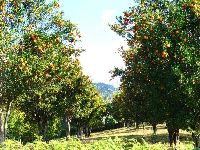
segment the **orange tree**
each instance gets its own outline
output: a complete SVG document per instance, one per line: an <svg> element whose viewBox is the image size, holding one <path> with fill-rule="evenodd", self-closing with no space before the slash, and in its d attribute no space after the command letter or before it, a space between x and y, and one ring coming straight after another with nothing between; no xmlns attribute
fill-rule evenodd
<svg viewBox="0 0 200 150"><path fill-rule="evenodd" d="M194 98L198 93L194 90L199 82L199 60L200 56L199 49L199 22L200 18L199 11L199 1L193 0L180 1L156 0L147 0L140 3L136 1L136 5L124 13L123 16L118 17L118 23L111 26L111 29L126 39L130 49L128 50L122 50L122 56L125 62L126 68L123 70L116 68L113 73L120 76L122 82L121 86L127 96L125 99L131 98L134 103L136 104L141 102L146 105L144 108L148 114L144 119L151 122L159 121L165 121L168 127L170 140L170 144L172 144L172 133L177 132L181 128L187 128L192 119L191 115L195 112L199 117L199 112L197 108L199 105L199 98ZM131 96L131 94L137 96L138 94L144 96L144 98L135 99L135 96ZM196 120L192 123L196 124Z"/></svg>
<svg viewBox="0 0 200 150"><path fill-rule="evenodd" d="M94 122L94 118L97 114L99 112L105 110L105 104L102 97L101 97L99 92L97 92L97 90L93 84L89 79L87 76L82 76L82 78L79 83L80 83L81 86L78 87L80 87L76 93L76 98L79 104L79 106L77 110L77 112L74 118L74 121L76 121L78 131L77 135L81 137L82 136L81 134L83 127L85 130L85 135L88 136L90 135L90 131L93 126L94 128L95 123Z"/></svg>
<svg viewBox="0 0 200 150"><path fill-rule="evenodd" d="M103 110L104 106L105 106L103 100L100 95L95 88L88 76L86 76L81 73L75 77L77 78L73 80L72 79L71 86L69 86L69 84L62 86L63 89L57 94L57 99L61 99L57 105L61 105L58 107L60 111L58 111L61 115L64 114L64 119L67 127L66 132L66 137L70 137L70 134L71 124L75 124L77 127L77 133L78 137L81 137L83 128L87 131L85 136L89 136L90 132L90 128L96 123L91 122L99 111Z"/></svg>
<svg viewBox="0 0 200 150"><path fill-rule="evenodd" d="M55 1L48 3L44 0L41 1L23 0L17 1L2 1L1 14L4 21L4 27L9 30L3 35L10 40L3 40L10 42L5 50L5 42L1 44L3 53L2 59L5 59L3 67L1 71L2 78L2 96L4 105L13 103L13 107L18 107L21 111L25 113L25 119L30 123L38 126L38 134L42 136L44 140L48 140L50 125L55 119L65 116L68 124L69 125L71 119L75 118L82 121L84 120L85 124L89 125L97 110L101 108L102 104L102 100L94 87L88 77L83 75L78 57L82 50L77 48L76 43L80 39L80 34L75 25L68 20L67 21L63 19L63 12L58 11L59 3Z"/></svg>
<svg viewBox="0 0 200 150"><path fill-rule="evenodd" d="M112 105L111 109L111 113L115 119L116 119L118 123L125 123L127 119L125 113L127 112L129 114L133 114L127 111L129 109L125 109L126 107L124 105L124 99L123 95L124 97L123 91L119 91L113 95L113 97L111 105ZM132 117L131 118L132 120Z"/></svg>
<svg viewBox="0 0 200 150"><path fill-rule="evenodd" d="M5 37L1 42L1 59L4 60L1 69L1 91L2 103L8 106L12 103L26 113L27 119L33 123L37 124L39 128L40 134L45 139L47 131L48 121L52 119L56 115L57 103L59 103L56 95L62 88L62 86L66 84L70 86L72 81L74 80L81 71L80 65L78 59L79 54L83 50L75 48L75 44L78 40L80 36L79 32L74 24L72 24L68 19L67 21L63 19L63 13L58 10L59 3L55 1L48 3L44 0L41 1L37 0L34 1L30 0L20 0L16 1L14 0L8 1L4 0L0 2L1 28L1 37Z"/></svg>
<svg viewBox="0 0 200 150"><path fill-rule="evenodd" d="M113 95L113 97L111 105L111 113L116 120L117 120L118 124L122 126L122 125L126 125L127 123L127 125L133 121L133 117L134 119L134 121L138 122L137 121L135 112L139 112L135 110L133 102L134 102L133 99L129 98L128 98L127 93L125 97L125 93L124 90L121 90L119 91ZM126 100L125 98L126 96Z"/></svg>

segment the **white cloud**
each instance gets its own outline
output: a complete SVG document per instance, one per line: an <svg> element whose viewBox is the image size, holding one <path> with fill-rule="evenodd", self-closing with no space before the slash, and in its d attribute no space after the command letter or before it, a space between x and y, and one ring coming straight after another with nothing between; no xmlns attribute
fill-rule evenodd
<svg viewBox="0 0 200 150"><path fill-rule="evenodd" d="M119 84L119 79L111 80L110 82L111 76L112 75L108 73L115 68L113 67L117 67L121 68L124 67L124 64L120 54L117 53L117 49L122 45L125 45L125 42L118 38L119 39L113 39L116 41L112 43L103 44L102 46L102 43L95 43L87 45L85 45L86 51L81 56L81 62L83 69L84 73L85 73L90 76L93 81L96 82L102 82L111 84L115 86L118 86Z"/></svg>
<svg viewBox="0 0 200 150"><path fill-rule="evenodd" d="M80 60L85 74L89 75L93 82L103 82L105 83L115 85L113 86L118 87L120 83L119 78L117 79L111 80L111 75L109 72L114 69L114 67L124 68L124 63L119 53L117 53L118 48L122 46L127 47L125 42L123 38L119 37L117 34L110 30L108 23L109 23L113 24L116 20L115 16L117 12L113 9L105 9L101 14L101 16L99 16L99 24L95 24L97 25L90 28L91 29L86 31L82 31L82 42L83 48L87 50L86 51L82 53Z"/></svg>

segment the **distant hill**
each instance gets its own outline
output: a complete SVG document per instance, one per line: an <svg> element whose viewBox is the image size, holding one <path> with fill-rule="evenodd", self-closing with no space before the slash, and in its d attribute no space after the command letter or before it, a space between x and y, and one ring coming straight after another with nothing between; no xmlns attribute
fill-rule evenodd
<svg viewBox="0 0 200 150"><path fill-rule="evenodd" d="M94 84L99 92L102 94L103 98L106 98L111 99L113 94L117 89L113 86L112 85L99 82L100 83L94 83Z"/></svg>

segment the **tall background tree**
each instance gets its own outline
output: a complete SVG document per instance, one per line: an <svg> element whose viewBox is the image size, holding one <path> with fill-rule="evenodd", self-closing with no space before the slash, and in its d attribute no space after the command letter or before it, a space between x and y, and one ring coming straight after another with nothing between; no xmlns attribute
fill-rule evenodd
<svg viewBox="0 0 200 150"><path fill-rule="evenodd" d="M125 97L125 101L129 101L129 96L137 108L138 107L146 111L139 113L139 119L148 121L153 123L166 122L168 128L170 140L170 144L172 144L172 137L175 132L177 137L179 129L185 129L191 126L187 123L191 121L191 116L188 114L195 114L191 111L193 110L197 113L196 105L199 105L199 98L191 96L196 93L194 89L199 82L199 47L200 49L199 40L200 36L198 31L200 27L199 8L199 1L194 0L178 1L156 0L157 1L147 0L140 2L136 1L136 6L132 7L121 16L117 18L118 23L111 25L111 29L126 39L130 48L127 50L122 50L122 56L125 62L126 67L123 71L117 68L113 71L114 75L120 76L122 82L121 87L127 95ZM133 111L137 114L137 109ZM197 120L192 123L197 124Z"/></svg>

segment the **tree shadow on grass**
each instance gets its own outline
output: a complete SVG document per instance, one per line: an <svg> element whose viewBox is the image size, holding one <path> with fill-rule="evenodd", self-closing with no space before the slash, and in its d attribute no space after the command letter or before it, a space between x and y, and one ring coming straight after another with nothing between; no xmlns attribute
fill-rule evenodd
<svg viewBox="0 0 200 150"><path fill-rule="evenodd" d="M151 145L152 144L157 144L159 143L164 145L162 146L167 146L167 148L168 150L172 150L175 148L169 147L168 141L169 143L168 137L167 130L165 126L159 126L157 132L158 134L156 135L152 134L152 128L150 125L149 127L145 127L145 129L139 128L141 129L137 129L133 127L127 128L122 128L110 130L106 130L102 132L96 133L94 133L94 137L87 138L82 140L83 143L92 143L99 140L105 139L105 140L109 138L114 139L117 137L121 139L123 144L124 144L124 148L125 150L132 149L137 142L137 144L139 143L144 146L147 144ZM192 141L191 135L189 133L182 131L180 131L180 142L183 143L187 143Z"/></svg>
<svg viewBox="0 0 200 150"><path fill-rule="evenodd" d="M160 134L156 135L144 135L146 136L138 135L131 135L118 137L126 140L132 139L136 139L138 142L142 143L141 140L141 139L145 139L143 140L145 141L149 144L164 143L162 144L167 143L169 142L168 135L166 134ZM188 134L181 134L180 137L180 141L183 142L191 141L192 139L190 135Z"/></svg>
<svg viewBox="0 0 200 150"><path fill-rule="evenodd" d="M168 138L168 134L161 134L155 135L151 134L147 135L143 136L145 135L137 135L131 134L133 135L124 135L120 136L122 135L117 136L119 138L121 138L125 143L129 143L134 140L135 140L143 145L144 141L148 143L149 144L163 143L161 144L167 143L169 142ZM117 137L116 136L108 136L108 137L103 136L101 137L91 137L87 139L85 139L81 140L85 143L89 143L97 140L105 139L109 138L114 139ZM185 142L192 141L192 137L188 134L180 133L180 142ZM126 132L128 132L127 130Z"/></svg>

